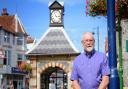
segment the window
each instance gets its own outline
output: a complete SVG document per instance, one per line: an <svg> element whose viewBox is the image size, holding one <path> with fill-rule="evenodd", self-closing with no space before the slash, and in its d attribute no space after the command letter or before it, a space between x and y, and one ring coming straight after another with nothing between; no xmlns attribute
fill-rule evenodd
<svg viewBox="0 0 128 89"><path fill-rule="evenodd" d="M4 64L7 65L11 65L11 51L9 50L5 50L5 55Z"/></svg>
<svg viewBox="0 0 128 89"><path fill-rule="evenodd" d="M22 60L23 59L23 55L22 54L18 54L18 60Z"/></svg>
<svg viewBox="0 0 128 89"><path fill-rule="evenodd" d="M10 33L5 31L4 34L4 42L9 43L10 43Z"/></svg>
<svg viewBox="0 0 128 89"><path fill-rule="evenodd" d="M23 45L24 41L24 35L22 33L18 33L17 41L17 45Z"/></svg>
<svg viewBox="0 0 128 89"><path fill-rule="evenodd" d="M4 53L3 49L0 49L0 64L3 64L4 62Z"/></svg>
<svg viewBox="0 0 128 89"><path fill-rule="evenodd" d="M17 61L18 66L21 65L22 61L23 61L23 57L25 57L21 54L18 54L17 57L18 60Z"/></svg>
<svg viewBox="0 0 128 89"><path fill-rule="evenodd" d="M18 37L17 40L17 45L23 45L23 38L22 37Z"/></svg>
<svg viewBox="0 0 128 89"><path fill-rule="evenodd" d="M126 52L128 52L128 40L126 40Z"/></svg>
<svg viewBox="0 0 128 89"><path fill-rule="evenodd" d="M15 35L13 35L13 43L15 46Z"/></svg>

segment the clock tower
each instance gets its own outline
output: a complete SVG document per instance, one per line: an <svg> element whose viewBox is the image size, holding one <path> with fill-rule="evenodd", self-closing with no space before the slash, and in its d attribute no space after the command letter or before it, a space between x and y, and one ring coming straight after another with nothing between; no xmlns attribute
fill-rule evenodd
<svg viewBox="0 0 128 89"><path fill-rule="evenodd" d="M71 89L70 77L72 68L72 63L75 57L79 55L80 53L76 48L68 36L64 28L64 18L63 20L64 12L64 7L63 3L59 2L56 0L55 1L50 4L49 3L50 19L49 26L47 30L41 38L32 48L28 50L27 54L29 59L30 59L32 67L32 72L29 85L31 89L53 89L53 87L48 85L54 85L54 88L59 89Z"/></svg>
<svg viewBox="0 0 128 89"><path fill-rule="evenodd" d="M64 20L63 22L64 8L63 3L60 3L56 1L55 0L52 4L51 3L49 7L50 13L50 27L63 27L64 25L63 26Z"/></svg>

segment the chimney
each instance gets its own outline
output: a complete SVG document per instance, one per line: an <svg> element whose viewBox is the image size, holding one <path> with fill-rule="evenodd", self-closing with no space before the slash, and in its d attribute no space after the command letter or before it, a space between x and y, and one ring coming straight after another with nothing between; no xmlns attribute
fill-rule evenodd
<svg viewBox="0 0 128 89"><path fill-rule="evenodd" d="M8 16L7 9L5 8L3 8L2 12L2 16Z"/></svg>

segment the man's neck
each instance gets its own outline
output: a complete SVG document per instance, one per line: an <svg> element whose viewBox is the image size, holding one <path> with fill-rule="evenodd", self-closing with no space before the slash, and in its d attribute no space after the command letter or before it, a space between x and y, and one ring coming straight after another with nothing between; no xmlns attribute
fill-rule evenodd
<svg viewBox="0 0 128 89"><path fill-rule="evenodd" d="M84 49L85 55L89 58L91 58L95 52L95 49L93 49L93 50L89 52L85 50Z"/></svg>

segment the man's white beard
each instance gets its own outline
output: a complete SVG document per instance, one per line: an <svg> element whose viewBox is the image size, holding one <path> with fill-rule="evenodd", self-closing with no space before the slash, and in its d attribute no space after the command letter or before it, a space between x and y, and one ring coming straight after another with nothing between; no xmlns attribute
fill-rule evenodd
<svg viewBox="0 0 128 89"><path fill-rule="evenodd" d="M95 47L87 47L86 50L87 52L91 52L94 48Z"/></svg>

